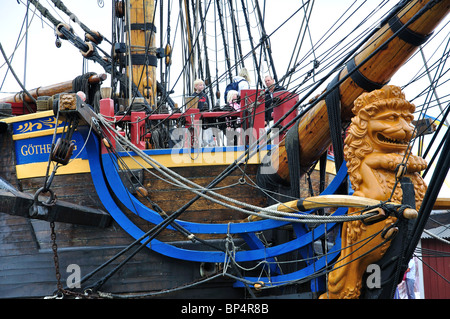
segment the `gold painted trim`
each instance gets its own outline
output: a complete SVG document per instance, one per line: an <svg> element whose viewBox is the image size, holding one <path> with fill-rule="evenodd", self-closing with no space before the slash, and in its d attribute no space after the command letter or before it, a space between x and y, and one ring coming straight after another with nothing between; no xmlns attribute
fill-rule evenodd
<svg viewBox="0 0 450 319"><path fill-rule="evenodd" d="M48 162L40 162L38 163L33 163L18 165L16 165L16 171L18 180L19 179L31 178L36 177L42 177L46 175ZM84 173L89 173L90 171L89 161L85 159L75 159L65 166L60 166L57 170L56 175L62 175ZM51 165L51 170L53 169L53 165Z"/></svg>
<svg viewBox="0 0 450 319"><path fill-rule="evenodd" d="M41 130L39 131L26 133L16 134L13 135L13 140L19 140L44 136L53 135L55 131L53 127L52 129ZM59 134L63 132L64 128L65 127L59 127L57 130L57 134Z"/></svg>
<svg viewBox="0 0 450 319"><path fill-rule="evenodd" d="M12 117L1 119L2 122L7 123L14 123L24 121L32 120L41 118L45 117L54 116L54 114L52 110L48 110L50 111L45 111L29 114Z"/></svg>

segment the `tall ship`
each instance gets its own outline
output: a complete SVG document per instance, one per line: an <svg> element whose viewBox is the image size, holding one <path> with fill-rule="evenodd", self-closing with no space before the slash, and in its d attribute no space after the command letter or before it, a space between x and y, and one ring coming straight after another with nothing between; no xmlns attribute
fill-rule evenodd
<svg viewBox="0 0 450 319"><path fill-rule="evenodd" d="M144 0L76 1L86 12L93 4L103 30L93 30L70 1L13 3L24 11L23 27L15 46L0 41L4 63L0 69L5 81L21 86L17 92L2 92L0 103L0 298L107 298L240 299L263 298L324 299L393 299L433 210L450 210L450 196L446 183L450 162L448 82L449 28L449 1L386 1L368 4L322 1L211 1L156 1ZM34 19L52 30L55 47L77 53L82 59L82 72L73 77L68 70L74 62L64 57L67 69L46 53L39 64L45 68L41 80L55 73L68 79L31 88L24 81L34 69L25 62L23 77L17 70L13 51L28 43ZM32 57L45 48L29 46L26 53ZM100 71L89 71L88 64Z"/></svg>

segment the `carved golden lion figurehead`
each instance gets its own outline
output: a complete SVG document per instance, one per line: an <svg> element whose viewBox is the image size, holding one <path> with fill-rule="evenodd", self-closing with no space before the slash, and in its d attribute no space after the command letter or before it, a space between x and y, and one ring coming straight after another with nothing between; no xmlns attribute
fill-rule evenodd
<svg viewBox="0 0 450 319"><path fill-rule="evenodd" d="M426 185L418 173L426 168L427 164L420 156L408 155L410 147L409 143L414 134L412 123L415 106L406 100L404 94L399 87L389 85L369 93L364 93L356 99L352 110L355 115L352 119L345 142L344 153L350 179L355 196L371 198L383 201L388 200L401 203L403 195L401 187L396 186L397 171L401 169L404 175L410 179L414 185L416 208L418 210L426 190ZM362 285L362 277L368 265L377 261L383 256L390 244L389 240L386 244L380 233L396 222L396 217L389 217L383 221L370 225L365 225L360 221L345 222L342 227L342 250L340 259L329 276L327 294L323 294L320 298L358 298ZM354 213L356 209L349 208L348 214Z"/></svg>
<svg viewBox="0 0 450 319"><path fill-rule="evenodd" d="M388 85L379 90L376 90L369 93L364 93L356 99L352 110L355 115L352 120L345 143L344 152L351 183L355 191L359 190L362 182L362 178L360 170L362 161L366 159L367 155L375 152L378 154L393 154L404 155L408 149L409 142L413 136L414 128L411 124L413 117L415 106L406 100L404 94L399 87ZM389 165L388 169L393 170L403 161L403 156L397 156L398 161L390 160L379 164ZM426 168L421 165L420 167L410 168L410 170L416 171L420 171ZM422 164L426 164L422 160Z"/></svg>

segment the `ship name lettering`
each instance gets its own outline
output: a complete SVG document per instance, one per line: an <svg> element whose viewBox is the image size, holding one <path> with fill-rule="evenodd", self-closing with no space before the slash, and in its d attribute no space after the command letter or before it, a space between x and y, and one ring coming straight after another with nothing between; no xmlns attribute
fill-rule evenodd
<svg viewBox="0 0 450 319"><path fill-rule="evenodd" d="M32 145L34 144L30 144L26 145L23 145L20 150L21 150L21 156L37 155L41 154L50 153L51 148L51 144L40 144Z"/></svg>
<svg viewBox="0 0 450 319"><path fill-rule="evenodd" d="M20 149L21 155L24 156L30 156L42 154L49 154L51 151L51 144L30 144L26 145L23 145ZM75 144L74 151L78 148L76 146ZM73 143L76 140L72 140Z"/></svg>

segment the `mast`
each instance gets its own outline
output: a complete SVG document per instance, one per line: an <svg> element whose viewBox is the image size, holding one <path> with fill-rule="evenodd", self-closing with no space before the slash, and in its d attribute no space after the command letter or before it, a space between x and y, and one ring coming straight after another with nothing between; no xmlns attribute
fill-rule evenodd
<svg viewBox="0 0 450 319"><path fill-rule="evenodd" d="M127 70L128 74L132 75L132 81L136 86L139 92L145 97L152 109L156 109L156 91L157 87L156 78L157 56L156 57L155 38L156 29L154 22L155 5L153 0L130 0L128 8L129 12L126 16L127 26L126 24L127 40L130 46L131 60L131 70L129 64Z"/></svg>
<svg viewBox="0 0 450 319"><path fill-rule="evenodd" d="M347 65L338 76L338 81L344 80L338 87L341 107L340 112L343 125L348 123L353 115L351 110L355 99L362 93L371 90L368 84L379 86L385 85L397 71L427 38L433 30L445 17L449 11L450 0L444 0L437 2L430 0L419 2L410 2L406 5L377 31L354 57L354 62ZM300 160L300 173L302 174L319 159L331 144L330 126L328 118L327 106L324 100L320 100L317 104L306 113L292 129L297 129L299 142ZM282 180L289 181L289 171L285 138L274 151L271 157L272 163L278 163L274 179L278 175ZM401 31L400 28L406 24L422 9L430 4L430 8ZM347 76L354 68L359 68L351 76ZM399 34L387 43L390 38L399 30ZM362 82L366 82L367 87L363 88ZM356 72L360 80L355 77ZM358 67L363 61L364 65Z"/></svg>

